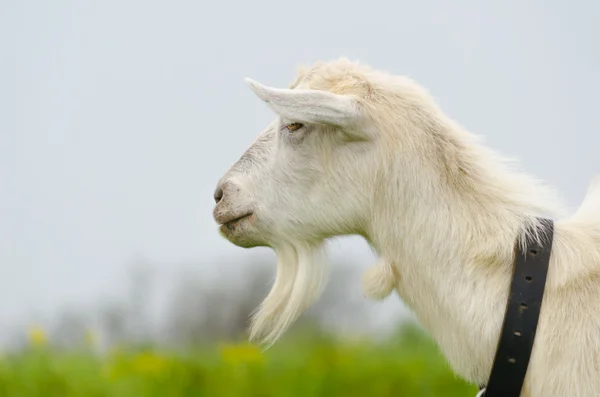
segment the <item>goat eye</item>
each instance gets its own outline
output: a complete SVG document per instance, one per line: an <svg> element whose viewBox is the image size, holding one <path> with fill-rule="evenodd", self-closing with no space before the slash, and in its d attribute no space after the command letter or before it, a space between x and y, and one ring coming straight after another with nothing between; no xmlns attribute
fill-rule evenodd
<svg viewBox="0 0 600 397"><path fill-rule="evenodd" d="M302 127L304 125L300 123L291 123L287 125L286 124L285 128L292 132L296 131Z"/></svg>

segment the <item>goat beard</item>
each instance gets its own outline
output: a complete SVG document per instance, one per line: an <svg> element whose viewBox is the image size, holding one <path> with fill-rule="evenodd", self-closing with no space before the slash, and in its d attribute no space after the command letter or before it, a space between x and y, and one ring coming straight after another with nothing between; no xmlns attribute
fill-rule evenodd
<svg viewBox="0 0 600 397"><path fill-rule="evenodd" d="M294 323L301 314L311 306L320 296L327 281L328 269L328 263L323 240L316 243L299 242L278 244L274 249L277 259L277 273L273 286L267 296L252 315L250 329L250 341L258 342L269 347Z"/></svg>

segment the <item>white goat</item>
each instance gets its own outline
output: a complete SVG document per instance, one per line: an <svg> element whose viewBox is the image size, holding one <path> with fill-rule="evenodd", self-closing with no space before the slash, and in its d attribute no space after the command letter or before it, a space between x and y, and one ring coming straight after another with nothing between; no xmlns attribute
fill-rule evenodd
<svg viewBox="0 0 600 397"><path fill-rule="evenodd" d="M271 291L252 318L251 338L271 345L318 296L326 276L323 242L333 236L354 234L363 236L378 254L378 263L367 271L364 280L365 295L380 300L395 290L438 344L454 371L475 384L485 383L490 372L503 319L511 277L515 241L525 238L525 229L541 217L556 218L553 247L542 310L522 397L600 397L600 179L596 179L579 209L566 219L553 191L535 179L508 167L508 163L443 113L425 90L408 78L389 75L343 58L301 70L295 82L286 90L267 87L248 79L249 86L278 116L222 178L215 194L215 218L224 237L240 247L269 246L277 252L277 276Z"/></svg>

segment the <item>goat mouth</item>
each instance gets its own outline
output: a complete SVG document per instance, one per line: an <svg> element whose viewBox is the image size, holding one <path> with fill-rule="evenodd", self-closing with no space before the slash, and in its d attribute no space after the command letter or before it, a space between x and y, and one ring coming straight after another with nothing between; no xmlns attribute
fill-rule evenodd
<svg viewBox="0 0 600 397"><path fill-rule="evenodd" d="M254 214L250 212L243 215L228 219L222 222L221 225L222 228L226 228L231 230L236 224L247 218L248 218Z"/></svg>

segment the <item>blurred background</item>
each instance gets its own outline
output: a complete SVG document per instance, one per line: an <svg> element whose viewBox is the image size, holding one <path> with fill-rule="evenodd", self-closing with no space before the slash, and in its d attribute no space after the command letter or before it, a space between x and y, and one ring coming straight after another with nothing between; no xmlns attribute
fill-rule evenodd
<svg viewBox="0 0 600 397"><path fill-rule="evenodd" d="M288 86L300 65L346 56L390 72L409 75L429 89L446 112L501 153L521 160L521 166L559 189L570 208L578 207L591 177L598 172L600 65L600 5L593 1L453 1L290 2L259 0L250 2L154 1L52 1L2 0L0 10L0 396L338 396L473 396L476 389L454 376L409 311L395 295L378 304L363 299L359 278L375 257L360 238L341 238L329 243L334 272L324 297L270 350L264 353L244 341L248 317L268 291L274 275L274 254L266 249L243 250L222 239L212 218L212 194L219 178L275 116L243 83L244 76L275 86Z"/></svg>

